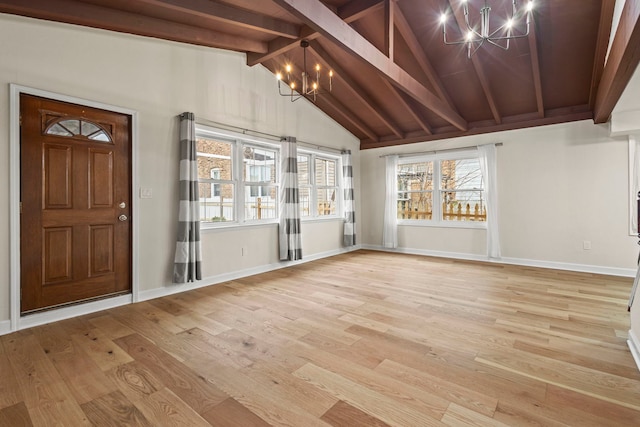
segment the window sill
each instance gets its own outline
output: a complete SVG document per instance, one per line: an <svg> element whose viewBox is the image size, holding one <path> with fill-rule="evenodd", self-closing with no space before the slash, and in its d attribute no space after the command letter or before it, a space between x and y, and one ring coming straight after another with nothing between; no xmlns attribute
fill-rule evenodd
<svg viewBox="0 0 640 427"><path fill-rule="evenodd" d="M235 222L211 223L201 223L201 232L207 232L233 229L254 228L273 226L277 226L279 222L278 218L266 221L250 221L242 223ZM325 217L316 217L308 218L310 217L301 218L301 223L318 223L334 221L343 221L342 216L329 216Z"/></svg>
<svg viewBox="0 0 640 427"><path fill-rule="evenodd" d="M302 223L313 223L320 222L337 221L341 221L344 219L340 216L334 216L310 217L303 217L301 220Z"/></svg>
<svg viewBox="0 0 640 427"><path fill-rule="evenodd" d="M433 221L411 220L398 220L398 226L408 226L423 227L446 228L451 228L474 229L482 229L486 230L487 226L486 222L465 222L443 221Z"/></svg>
<svg viewBox="0 0 640 427"><path fill-rule="evenodd" d="M206 232L228 230L234 229L255 228L274 226L279 224L278 220L270 220L262 222L255 221L247 222L243 223L233 222L214 224L205 224L201 223L201 232Z"/></svg>

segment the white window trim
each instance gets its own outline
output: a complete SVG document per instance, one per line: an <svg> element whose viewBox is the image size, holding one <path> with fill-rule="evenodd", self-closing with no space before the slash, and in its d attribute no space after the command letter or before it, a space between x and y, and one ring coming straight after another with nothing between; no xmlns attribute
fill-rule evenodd
<svg viewBox="0 0 640 427"><path fill-rule="evenodd" d="M452 151L439 153L420 155L401 157L398 158L398 166L403 164L423 162L433 162L433 190L431 190L433 199L432 208L432 220L420 220L400 219L396 220L399 226L409 226L428 227L451 228L486 229L487 225L486 221L482 222L464 221L446 221L441 219L442 204L440 184L441 178L441 169L438 163L443 160L452 160L475 159L479 158L476 148L468 150ZM397 190L393 206L397 206Z"/></svg>
<svg viewBox="0 0 640 427"><path fill-rule="evenodd" d="M310 216L301 216L301 222L316 222L339 219L343 219L343 207L342 196L343 192L342 171L342 163L341 156L337 155L333 155L324 151L318 151L306 148L298 148L298 154L309 156L309 185L303 186L310 189ZM336 199L335 201L336 205L335 214L331 215L318 215L318 209L317 190L321 188L335 188L330 186L322 186L320 187L316 185L315 166L315 161L317 158L322 159L331 160L336 162Z"/></svg>

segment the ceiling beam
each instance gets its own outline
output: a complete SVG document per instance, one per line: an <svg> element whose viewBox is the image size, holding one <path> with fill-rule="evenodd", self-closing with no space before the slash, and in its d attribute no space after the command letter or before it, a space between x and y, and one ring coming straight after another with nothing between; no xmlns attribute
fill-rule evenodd
<svg viewBox="0 0 640 427"><path fill-rule="evenodd" d="M340 123L346 121L366 135L374 141L378 141L378 137L374 131L362 121L343 104L334 97L328 94L326 94L319 97L318 101L327 105L333 109L335 113L340 116L344 120L336 120Z"/></svg>
<svg viewBox="0 0 640 427"><path fill-rule="evenodd" d="M395 96L397 101L408 111L411 116L418 124L423 131L427 134L432 134L433 132L427 121L424 117L415 107L416 106L411 105L411 101L407 95L396 87L391 84L388 80L382 79L384 84L390 89Z"/></svg>
<svg viewBox="0 0 640 427"><path fill-rule="evenodd" d="M536 101L538 117L543 119L545 112L542 91L540 67L537 43L537 35L535 21L533 18L530 27L529 36L527 37L529 46L533 79Z"/></svg>
<svg viewBox="0 0 640 427"><path fill-rule="evenodd" d="M472 64L485 95L487 101L493 116L497 124L501 124L501 116L498 110L496 103L483 67L476 55L472 55L471 58ZM460 7L453 8L451 5L449 0L447 0L458 25L461 34L466 34L463 30L466 26L465 20L462 8Z"/></svg>
<svg viewBox="0 0 640 427"><path fill-rule="evenodd" d="M228 23L249 29L289 38L294 39L298 37L300 30L299 26L284 20L253 12L235 7L215 1L209 0L135 0L139 3L147 4L155 7L178 12L207 19L216 22L221 22Z"/></svg>
<svg viewBox="0 0 640 427"><path fill-rule="evenodd" d="M23 0L0 0L0 12L103 29L198 45L239 51L266 52L267 44L213 31L208 29L200 28L113 9L70 0L31 0L27 2Z"/></svg>
<svg viewBox="0 0 640 427"><path fill-rule="evenodd" d="M636 69L640 60L640 1L627 0L624 5L622 13L609 53L598 89L594 109L594 123L604 123L608 121L612 111Z"/></svg>
<svg viewBox="0 0 640 427"><path fill-rule="evenodd" d="M396 64L391 61L373 45L318 0L272 0L277 4L286 9L328 39L341 46L356 57L370 65L381 75L421 104L461 130L467 130L467 122L455 111Z"/></svg>
<svg viewBox="0 0 640 427"><path fill-rule="evenodd" d="M609 45L616 0L602 0L600 19L598 27L598 32L594 57L592 75L591 87L590 91L589 104L594 108L598 87L601 80L604 69L607 52Z"/></svg>
<svg viewBox="0 0 640 427"><path fill-rule="evenodd" d="M385 51L388 58L392 61L394 61L394 24L395 20L394 16L397 5L396 6L395 0L385 0L385 34L384 38L385 42Z"/></svg>
<svg viewBox="0 0 640 427"><path fill-rule="evenodd" d="M433 134L429 135L423 132L415 132L409 133L402 139L393 139L389 137L380 138L378 141L372 140L361 140L360 149L367 149L378 148L422 142L426 142L472 135L476 135L511 130L584 120L590 120L593 116L587 104L579 107L566 108L562 108L555 110L546 110L545 117L540 118L537 113L532 113L510 117L504 117L503 123L498 125L491 121L486 121L478 123L470 123L470 129L465 132L460 131L449 126L446 128L433 129Z"/></svg>
<svg viewBox="0 0 640 427"><path fill-rule="evenodd" d="M443 84L432 65L405 16L401 10L396 4L395 19L395 24L399 33L406 43L415 59L425 75L433 87L438 97L449 105L452 109L456 109Z"/></svg>
<svg viewBox="0 0 640 427"><path fill-rule="evenodd" d="M309 48L314 54L319 62L325 67L334 71L334 77L343 81L347 90L367 108L386 126L390 129L392 133L398 137L402 137L403 132L384 111L377 102L375 102L357 82L349 75L345 69L338 64L320 45L317 41L312 41Z"/></svg>
<svg viewBox="0 0 640 427"><path fill-rule="evenodd" d="M354 22L380 9L384 6L384 0L353 0L338 8L337 14L340 18L349 23Z"/></svg>
<svg viewBox="0 0 640 427"><path fill-rule="evenodd" d="M305 25L300 32L299 38L295 41L283 37L277 38L269 42L267 52L262 54L250 53L247 54L247 65L253 66L274 58L298 46L301 39L313 40L320 36L320 33ZM383 7L384 5L384 0L353 0L338 9L337 15L346 22L351 23Z"/></svg>

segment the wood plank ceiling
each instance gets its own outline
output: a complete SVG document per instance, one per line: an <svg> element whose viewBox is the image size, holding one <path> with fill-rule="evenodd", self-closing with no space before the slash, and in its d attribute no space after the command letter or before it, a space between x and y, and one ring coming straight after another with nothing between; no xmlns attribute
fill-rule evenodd
<svg viewBox="0 0 640 427"><path fill-rule="evenodd" d="M621 22L624 33L614 41L606 70L605 63L612 22L615 0L536 0L529 37L513 41L507 51L484 45L468 60L464 46L444 46L439 16L446 11L451 17L447 34L458 39L463 18L460 0L198 0L0 0L0 12L81 25L242 52L246 53L248 66L264 66L275 74L284 71L285 64L291 64L296 75L302 71L302 39L311 42L307 52L309 69L318 62L323 69L333 69L333 92L317 97L316 105L361 140L362 149L432 140L594 118L597 123L606 122L638 63L639 11L638 0L627 0ZM497 27L511 8L511 0L486 0L492 8L491 27ZM479 9L485 4L485 0L469 0L471 23L478 23ZM274 95L278 89L274 77Z"/></svg>

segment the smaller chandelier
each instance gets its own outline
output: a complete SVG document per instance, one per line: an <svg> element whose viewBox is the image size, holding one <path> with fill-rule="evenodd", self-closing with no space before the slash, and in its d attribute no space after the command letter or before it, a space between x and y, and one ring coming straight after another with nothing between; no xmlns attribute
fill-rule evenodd
<svg viewBox="0 0 640 427"><path fill-rule="evenodd" d="M485 0L484 6L480 10L480 29L471 25L469 18L469 13L468 0L461 0L463 4L463 9L466 28L460 30L466 31L464 39L456 41L447 41L446 31L447 13L442 13L441 18L444 44L449 45L459 45L466 44L467 48L467 57L469 58L486 42L505 50L509 49L509 40L526 37L529 35L531 17L533 8L533 1L529 1L523 9L519 11L517 7L517 1L513 0L512 5L512 12L503 25L492 31L490 29L490 16L491 8ZM522 20L524 15L526 30L516 28Z"/></svg>
<svg viewBox="0 0 640 427"><path fill-rule="evenodd" d="M315 80L307 70L307 59L306 50L309 46L309 41L305 39L300 42L300 45L303 49L303 69L301 74L298 78L294 75L290 64L285 65L285 75L279 71L276 75L278 82L279 95L290 97L291 103L303 97L316 102L317 96L323 94L327 93L332 91L332 85L333 71L329 69L328 76L328 83L321 85L321 68L319 64L315 64ZM286 87L283 92L283 86Z"/></svg>

